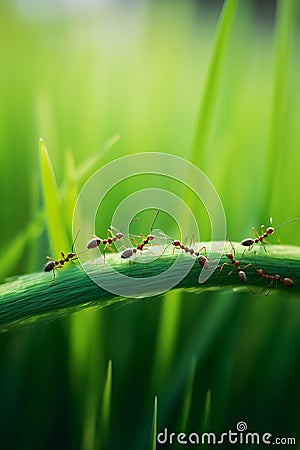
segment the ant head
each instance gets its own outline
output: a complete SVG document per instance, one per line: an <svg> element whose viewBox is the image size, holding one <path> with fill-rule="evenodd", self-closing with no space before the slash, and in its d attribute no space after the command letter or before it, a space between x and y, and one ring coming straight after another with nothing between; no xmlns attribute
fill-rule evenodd
<svg viewBox="0 0 300 450"><path fill-rule="evenodd" d="M147 238L150 242L151 241L155 239L155 236L150 234L147 236Z"/></svg>
<svg viewBox="0 0 300 450"><path fill-rule="evenodd" d="M115 236L117 239L122 239L123 237L123 233L119 232L117 232Z"/></svg>
<svg viewBox="0 0 300 450"><path fill-rule="evenodd" d="M172 246L173 245L177 247L181 245L179 244L181 244L179 240L173 240L172 242Z"/></svg>
<svg viewBox="0 0 300 450"><path fill-rule="evenodd" d="M276 230L272 227L268 227L266 231L267 234L271 234Z"/></svg>
<svg viewBox="0 0 300 450"><path fill-rule="evenodd" d="M284 278L283 281L283 285L286 287L294 287L295 285L294 281L292 279L288 278Z"/></svg>
<svg viewBox="0 0 300 450"><path fill-rule="evenodd" d="M233 254L231 253L227 253L225 254L228 259L233 260Z"/></svg>
<svg viewBox="0 0 300 450"><path fill-rule="evenodd" d="M238 273L238 278L239 278L241 282L246 283L247 281L247 277L245 272L241 270Z"/></svg>
<svg viewBox="0 0 300 450"><path fill-rule="evenodd" d="M256 271L259 276L262 276L264 273L263 269L257 269Z"/></svg>

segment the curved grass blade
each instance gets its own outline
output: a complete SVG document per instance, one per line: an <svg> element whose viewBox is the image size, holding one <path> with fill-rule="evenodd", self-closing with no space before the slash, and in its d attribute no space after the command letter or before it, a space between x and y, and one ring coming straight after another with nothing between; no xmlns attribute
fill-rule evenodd
<svg viewBox="0 0 300 450"><path fill-rule="evenodd" d="M49 155L45 145L43 139L40 139L39 147L40 151L40 160L42 179L42 184L44 197L46 218L51 248L54 255L60 255L60 251L67 251L69 247L69 242L63 215L62 210L59 192L56 181L55 176Z"/></svg>

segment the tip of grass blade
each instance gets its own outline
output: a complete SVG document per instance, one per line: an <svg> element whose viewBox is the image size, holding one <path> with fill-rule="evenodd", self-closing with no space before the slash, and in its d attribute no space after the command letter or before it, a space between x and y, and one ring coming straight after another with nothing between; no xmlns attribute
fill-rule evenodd
<svg viewBox="0 0 300 450"><path fill-rule="evenodd" d="M47 225L51 247L53 253L59 255L61 251L68 251L68 240L66 228L63 218L59 190L57 186L55 175L50 158L44 140L40 137L39 144L40 161L42 184L43 192Z"/></svg>

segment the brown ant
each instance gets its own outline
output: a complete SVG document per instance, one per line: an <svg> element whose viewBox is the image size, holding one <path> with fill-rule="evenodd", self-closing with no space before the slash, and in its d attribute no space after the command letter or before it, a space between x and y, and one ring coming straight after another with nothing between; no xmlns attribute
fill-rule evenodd
<svg viewBox="0 0 300 450"><path fill-rule="evenodd" d="M270 282L269 288L275 281L276 285L277 285L278 282L282 283L283 285L284 286L288 288L294 287L295 285L294 281L290 278L286 277L285 278L281 278L281 276L277 274L273 275L266 274L263 270L264 269L256 269L256 271L257 275L261 277L263 279L269 280ZM269 291L266 295L268 295Z"/></svg>
<svg viewBox="0 0 300 450"><path fill-rule="evenodd" d="M272 226L268 227L265 231L265 229L264 225L261 225L261 236L253 226L252 229L253 231L256 236L254 239L250 238L248 238L244 239L241 243L241 245L248 247L249 251L254 246L252 245L259 243L263 245L265 252L266 250L265 245L264 245L263 240L267 238L270 235L274 233L278 241L280 242L275 232L275 231L284 226L292 222L299 220L298 218L295 218L288 221L282 224L275 228L272 225L272 217L270 217L270 225Z"/></svg>
<svg viewBox="0 0 300 450"><path fill-rule="evenodd" d="M181 249L185 251L185 253L189 253L191 256L195 256L197 259L199 263L203 268L208 269L209 265L209 260L206 256L206 247L204 246L200 248L200 249L196 251L190 246L190 247L179 241L181 240L175 240L169 236L166 235L162 233L159 234L161 234L168 238L172 240L171 244L168 245L174 245L173 254L174 254L175 249ZM200 255L200 251L204 250L205 256L204 255ZM193 239L192 237L191 241L191 243Z"/></svg>
<svg viewBox="0 0 300 450"><path fill-rule="evenodd" d="M127 248L121 253L121 257L122 259L126 259L130 258L135 255L138 251L143 251L145 246L146 245L151 241L155 239L155 236L151 234L153 229L154 224L160 211L159 209L156 213L151 226L150 231L150 233L145 237L142 233L141 236L142 242L139 243L131 236L132 241L136 244L136 247Z"/></svg>
<svg viewBox="0 0 300 450"><path fill-rule="evenodd" d="M124 238L124 234L120 231L113 235L112 230L112 225L108 230L108 237L103 239L95 235L92 235L92 239L87 243L87 249L92 249L97 247L102 244L103 246L104 244L104 261L105 259L105 251L107 247L111 247L113 243ZM138 218L134 218L134 219L122 226L120 230L126 226L137 220L139 220Z"/></svg>
<svg viewBox="0 0 300 450"><path fill-rule="evenodd" d="M54 277L53 282L55 279L55 270L58 269L63 268L64 264L70 261L74 264L74 261L78 259L78 255L74 252L74 245L77 238L80 230L78 230L74 240L72 244L72 250L66 256L62 251L61 254L61 259L57 260L54 259L48 256L47 255L46 259L49 260L45 265L44 267L44 271L47 272L53 271L53 275Z"/></svg>
<svg viewBox="0 0 300 450"><path fill-rule="evenodd" d="M235 267L237 271L237 275L240 281L245 284L247 283L247 277L245 272L246 271L242 270L250 266L252 264L248 264L242 268L241 267L240 265L246 249L244 250L240 259L241 260L236 260L235 257L235 249L230 239L229 239L232 249L230 253L226 253L225 255L230 261L230 263L223 263L220 267L220 271L222 271L224 266L227 265L233 264ZM249 286L247 285L248 288L252 294L255 294ZM227 274L229 275L232 273L234 269Z"/></svg>

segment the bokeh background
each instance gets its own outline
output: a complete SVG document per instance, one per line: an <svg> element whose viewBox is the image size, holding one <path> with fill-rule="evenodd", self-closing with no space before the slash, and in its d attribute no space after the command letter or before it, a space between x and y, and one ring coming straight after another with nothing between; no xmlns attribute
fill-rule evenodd
<svg viewBox="0 0 300 450"><path fill-rule="evenodd" d="M46 255L53 252L48 236L43 203L38 146L40 135L45 140L62 197L63 214L57 227L67 232L71 246L71 220L74 197L89 175L89 169L95 169L117 157L136 152L161 151L184 157L199 165L216 187L225 208L229 237L238 241L250 234L252 225L266 224L272 214L275 225L299 215L298 181L300 164L299 1L238 1L233 23L228 31L217 82L210 85L222 1L88 0L40 1L2 0L0 4L0 191L1 207L0 238L1 246L0 275L2 281L11 276L42 270ZM250 431L269 432L277 436L300 436L299 389L300 300L297 296L272 290L269 296L255 297L222 289L216 293L170 293L162 297L129 303L122 307L80 312L49 323L15 329L0 335L0 440L2 449L148 449L152 445L154 398L158 399L157 428L175 431L226 431L240 420L246 421ZM98 224L98 234L105 234L115 207L135 186L129 184L113 192L104 204ZM299 224L292 224L280 230L280 238L286 244L299 245ZM209 221L199 206L198 222L203 240L209 239ZM150 210L140 221L146 234L153 214ZM172 235L167 218L160 218L159 226ZM153 180L143 178L138 186L153 186ZM155 180L155 187L170 187L165 180Z"/></svg>

